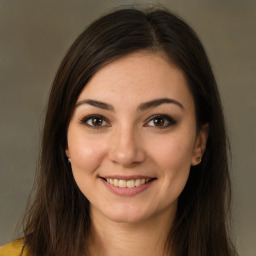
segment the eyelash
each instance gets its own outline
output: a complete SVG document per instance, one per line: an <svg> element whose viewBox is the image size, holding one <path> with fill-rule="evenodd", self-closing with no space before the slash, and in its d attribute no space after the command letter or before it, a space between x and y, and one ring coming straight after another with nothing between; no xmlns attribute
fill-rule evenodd
<svg viewBox="0 0 256 256"><path fill-rule="evenodd" d="M178 122L171 117L167 115L159 114L155 114L157 115L152 116L149 118L144 126L149 127L154 127L160 129L164 129L176 124ZM150 122L155 122L153 121L157 119L161 119L160 120L164 121L164 125L162 126L153 125L149 125Z"/></svg>
<svg viewBox="0 0 256 256"><path fill-rule="evenodd" d="M167 115L159 114L155 114L157 115L152 116L146 120L146 122L144 125L144 127L152 127L160 129L164 129L176 124L178 122L171 117ZM80 124L81 123L93 129L98 129L111 126L109 122L105 117L101 115L94 114L85 117L80 120ZM150 122L155 122L153 121L157 119L163 121L163 125L158 125L160 126L154 125L149 125ZM100 121L100 125L99 126L87 123L90 121L92 122L94 118L95 120ZM101 124L103 123L104 125Z"/></svg>
<svg viewBox="0 0 256 256"><path fill-rule="evenodd" d="M92 121L93 119L97 119L98 121L101 120L103 124L105 121L108 124L109 124L109 122L105 117L101 115L93 114L94 115L90 115L85 117L80 120L80 124L81 123L89 127L90 128L95 129L99 129L107 126L111 126L110 125L103 125L97 126L89 124L87 123L91 120Z"/></svg>

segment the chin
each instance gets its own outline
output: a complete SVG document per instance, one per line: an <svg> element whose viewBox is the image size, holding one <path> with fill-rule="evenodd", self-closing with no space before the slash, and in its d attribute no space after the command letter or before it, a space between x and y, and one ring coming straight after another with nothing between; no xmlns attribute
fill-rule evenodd
<svg viewBox="0 0 256 256"><path fill-rule="evenodd" d="M112 221L119 223L136 224L145 221L150 218L151 214L142 211L140 207L140 209L133 208L127 209L118 208L120 209L111 209L111 211L105 212L105 216Z"/></svg>
<svg viewBox="0 0 256 256"><path fill-rule="evenodd" d="M115 215L113 216L109 216L109 219L114 222L128 224L137 224L142 222L147 218L140 216L136 216L128 215L130 216L124 215Z"/></svg>

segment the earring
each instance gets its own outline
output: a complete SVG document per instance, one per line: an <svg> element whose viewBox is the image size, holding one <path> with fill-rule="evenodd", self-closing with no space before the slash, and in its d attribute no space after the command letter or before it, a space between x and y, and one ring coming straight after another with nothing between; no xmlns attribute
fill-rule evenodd
<svg viewBox="0 0 256 256"><path fill-rule="evenodd" d="M196 160L197 163L199 164L201 161L201 157L197 157Z"/></svg>
<svg viewBox="0 0 256 256"><path fill-rule="evenodd" d="M68 162L71 163L71 160L68 156Z"/></svg>

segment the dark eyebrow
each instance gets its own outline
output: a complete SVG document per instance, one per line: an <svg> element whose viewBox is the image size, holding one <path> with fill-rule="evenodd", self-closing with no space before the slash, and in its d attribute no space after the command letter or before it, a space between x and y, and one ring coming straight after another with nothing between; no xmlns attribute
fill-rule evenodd
<svg viewBox="0 0 256 256"><path fill-rule="evenodd" d="M147 102L140 104L138 108L139 111L144 111L150 108L156 107L162 104L169 103L174 104L178 106L182 109L184 109L183 105L179 102L173 99L165 98L160 98L162 99L157 99ZM95 100L89 99L85 99L83 100L82 100L77 103L76 103L75 107L77 107L81 105L86 104L99 108L106 110L113 111L114 111L114 107L112 105L102 102Z"/></svg>
<svg viewBox="0 0 256 256"><path fill-rule="evenodd" d="M174 104L178 106L182 109L184 109L183 105L179 102L173 99L165 98L159 98L161 99L157 99L147 102L143 103L139 106L138 110L143 111L144 111L150 108L156 107L160 105L165 103L169 103Z"/></svg>
<svg viewBox="0 0 256 256"><path fill-rule="evenodd" d="M107 104L103 102L97 101L98 100L84 99L86 100L82 100L77 103L76 103L75 107L77 107L83 104L87 104L95 107L107 110L114 111L114 107L111 105Z"/></svg>

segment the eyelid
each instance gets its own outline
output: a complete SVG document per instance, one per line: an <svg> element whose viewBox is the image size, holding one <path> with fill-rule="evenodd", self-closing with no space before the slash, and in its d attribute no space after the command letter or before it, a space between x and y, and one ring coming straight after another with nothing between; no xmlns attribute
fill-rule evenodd
<svg viewBox="0 0 256 256"><path fill-rule="evenodd" d="M174 118L168 115L164 114L157 114L150 116L145 122L144 127L151 127L159 129L164 129L176 124L177 122ZM111 126L110 122L107 118L102 115L98 114L90 114L80 119L80 123L87 126L88 127L94 129L98 129ZM96 126L88 124L88 121L92 119L95 118L102 119L104 123L105 122L108 124L97 126L98 125L94 125ZM149 123L155 119L157 118L162 119L166 122L165 123L163 126L152 125L149 125Z"/></svg>
<svg viewBox="0 0 256 256"><path fill-rule="evenodd" d="M176 124L178 122L175 119L168 115L164 114L156 114L154 115L149 117L146 121L144 126L147 127L152 127L160 129L168 128L169 127ZM155 119L157 118L161 118L167 121L169 123L163 126L156 126L148 125L149 122L154 120Z"/></svg>
<svg viewBox="0 0 256 256"><path fill-rule="evenodd" d="M106 127L109 127L110 126L109 120L105 117L103 115L97 114L92 114L84 117L79 121L80 123L85 125L90 128L94 129L98 129ZM96 118L101 119L109 124L109 125L95 126L91 125L90 126L87 122L91 119L93 118Z"/></svg>

